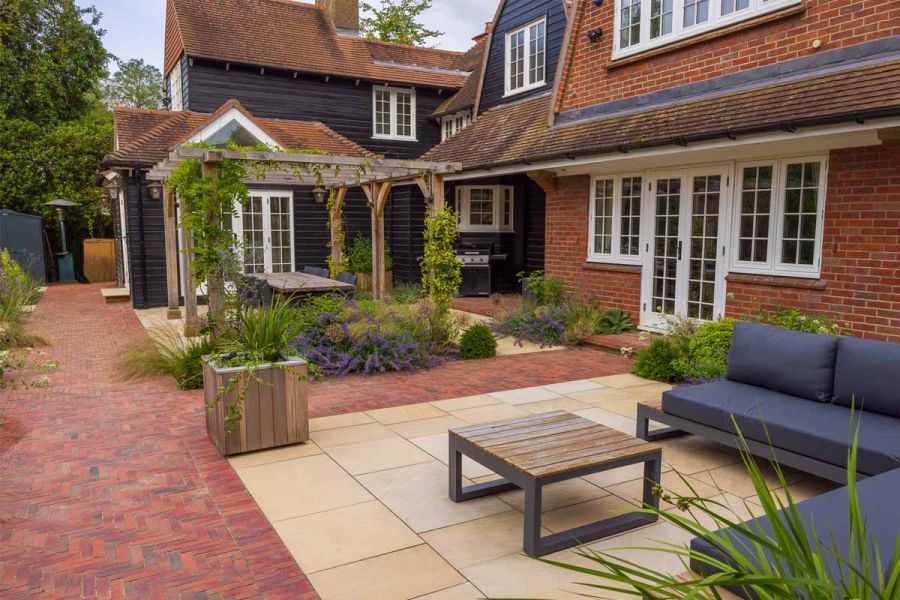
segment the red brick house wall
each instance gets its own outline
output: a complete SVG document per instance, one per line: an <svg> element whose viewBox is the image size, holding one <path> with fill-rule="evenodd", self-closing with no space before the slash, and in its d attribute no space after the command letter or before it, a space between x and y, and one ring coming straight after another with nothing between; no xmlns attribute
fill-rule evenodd
<svg viewBox="0 0 900 600"><path fill-rule="evenodd" d="M874 339L900 340L900 144L834 151L830 153L821 279L815 280L733 274L727 277L726 315L740 318L752 318L782 307L795 307L812 314L826 314L847 323L853 334ZM564 278L569 290L606 307L620 307L630 311L635 318L639 315L641 278L639 268L586 263L588 227L589 176L559 178L556 191L548 192L546 210L546 238L545 257L547 274Z"/></svg>
<svg viewBox="0 0 900 600"><path fill-rule="evenodd" d="M817 282L786 281L792 286L762 284L750 277L731 275L727 284L726 312L729 316L747 317L770 311L779 306L793 306L810 312L835 315L848 323L855 334L874 339L900 339L900 144L834 151L830 154L821 280Z"/></svg>
<svg viewBox="0 0 900 600"><path fill-rule="evenodd" d="M598 303L603 308L622 308L631 312L633 317L638 318L641 293L641 267L586 264L588 244L588 218L590 183L590 176L558 178L556 191L548 192L546 204L545 253L545 273L564 279L568 291Z"/></svg>
<svg viewBox="0 0 900 600"><path fill-rule="evenodd" d="M761 17L757 25L749 26L750 21L701 36L705 41L690 43L686 40L623 59L611 65L614 36L614 1L610 0L598 7L592 2L581 2L576 24L577 32L573 37L557 107L561 112L713 78L796 58L900 34L900 3L896 0L804 0L798 13L796 7ZM586 32L598 27L605 33L596 44L589 42ZM817 38L823 43L817 50L811 45Z"/></svg>

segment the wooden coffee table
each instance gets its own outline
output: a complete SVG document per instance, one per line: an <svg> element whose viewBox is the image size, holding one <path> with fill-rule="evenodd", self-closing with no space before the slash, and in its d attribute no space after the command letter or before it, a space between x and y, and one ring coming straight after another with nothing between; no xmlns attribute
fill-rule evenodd
<svg viewBox="0 0 900 600"><path fill-rule="evenodd" d="M659 502L652 489L661 481L661 447L569 413L560 411L521 418L451 430L449 434L449 492L451 500L459 502L518 488L525 491L524 548L529 555L540 556L651 523L657 520L656 515L630 512L545 537L541 537L542 488L546 485L634 464L644 463L643 503L658 508ZM466 487L462 486L462 455L467 456L498 474L502 479Z"/></svg>

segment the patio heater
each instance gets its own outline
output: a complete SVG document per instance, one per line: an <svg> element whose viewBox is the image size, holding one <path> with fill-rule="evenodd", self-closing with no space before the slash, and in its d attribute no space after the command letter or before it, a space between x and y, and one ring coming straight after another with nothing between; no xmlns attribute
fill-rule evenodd
<svg viewBox="0 0 900 600"><path fill-rule="evenodd" d="M72 254L68 251L64 216L65 210L78 205L77 203L61 199L57 199L46 203L45 205L55 208L58 214L61 239L61 251L55 254L57 262L59 281L66 283L75 281L74 262Z"/></svg>

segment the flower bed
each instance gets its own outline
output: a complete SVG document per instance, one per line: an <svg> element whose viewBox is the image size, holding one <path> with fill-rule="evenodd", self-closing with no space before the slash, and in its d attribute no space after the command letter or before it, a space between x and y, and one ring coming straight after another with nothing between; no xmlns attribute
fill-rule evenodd
<svg viewBox="0 0 900 600"><path fill-rule="evenodd" d="M392 371L412 371L430 367L442 361L451 351L450 341L454 336L454 325L439 317L430 302L422 301L410 305L364 300L340 300L334 297L326 297L312 301L299 309L307 320L312 318L291 343L291 347L310 362L317 376L344 376L357 373L370 374ZM316 314L316 308L324 309Z"/></svg>

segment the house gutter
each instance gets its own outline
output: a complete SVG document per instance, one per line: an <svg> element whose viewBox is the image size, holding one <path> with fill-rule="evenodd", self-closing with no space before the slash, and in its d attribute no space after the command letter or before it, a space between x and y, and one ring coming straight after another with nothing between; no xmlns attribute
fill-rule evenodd
<svg viewBox="0 0 900 600"><path fill-rule="evenodd" d="M858 130L877 128L881 125L866 126L865 121L900 116L900 105L892 107L847 113L825 117L795 120L785 120L763 126L750 127L686 136L682 136L651 142L640 142L583 148L569 151L559 151L543 154L528 155L518 159L466 166L462 173L445 176L446 181L466 179L478 176L500 175L499 170L508 173L526 172L549 168L564 168L577 159L613 154L628 154L629 152L676 145L686 147L692 143L705 142L725 139L734 140L741 136L755 135L782 131L794 134L798 128L831 125L855 121L862 127ZM553 161L568 161L550 166L546 164ZM572 123L565 126L573 126L579 123Z"/></svg>

